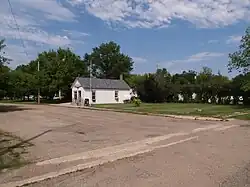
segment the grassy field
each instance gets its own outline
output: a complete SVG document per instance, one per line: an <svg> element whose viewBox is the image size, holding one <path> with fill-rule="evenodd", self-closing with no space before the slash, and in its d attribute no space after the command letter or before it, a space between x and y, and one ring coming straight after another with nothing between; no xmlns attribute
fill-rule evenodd
<svg viewBox="0 0 250 187"><path fill-rule="evenodd" d="M26 100L24 101L22 100L0 100L0 104L3 103L7 103L12 104L10 103L17 104L37 104L37 101L33 100L28 100L30 101ZM40 102L42 104L58 104L66 101L60 100L51 100L41 99Z"/></svg>
<svg viewBox="0 0 250 187"><path fill-rule="evenodd" d="M173 103L153 104L144 103L139 107L135 107L134 104L111 104L93 105L98 108L103 108L114 109L119 111L134 112L152 113L161 114L186 115L199 116L205 116L221 118L230 118L246 119L250 120L250 108L245 107L241 106L225 105L200 104L190 103L184 103L186 104L178 103Z"/></svg>

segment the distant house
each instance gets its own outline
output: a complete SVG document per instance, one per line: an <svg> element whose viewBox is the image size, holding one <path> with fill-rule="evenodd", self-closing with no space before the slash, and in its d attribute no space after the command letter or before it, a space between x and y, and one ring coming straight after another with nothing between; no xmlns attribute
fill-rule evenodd
<svg viewBox="0 0 250 187"><path fill-rule="evenodd" d="M123 80L121 75L120 79L116 80L112 79L105 79L91 78L77 77L72 85L72 104L80 105L84 105L84 103L95 104L102 104L123 103L125 99L126 100L130 99L133 95L132 90L127 83Z"/></svg>

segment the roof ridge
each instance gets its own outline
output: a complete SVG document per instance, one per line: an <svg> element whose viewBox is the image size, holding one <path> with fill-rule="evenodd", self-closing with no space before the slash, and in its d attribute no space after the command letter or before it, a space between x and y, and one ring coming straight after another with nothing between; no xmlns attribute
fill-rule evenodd
<svg viewBox="0 0 250 187"><path fill-rule="evenodd" d="M125 81L121 79L106 79L96 78L92 78L91 85L93 89L123 89L127 90L130 89L130 88L126 81ZM89 88L90 86L90 82L91 78L89 77L79 77L78 79L81 85L83 85L84 88Z"/></svg>
<svg viewBox="0 0 250 187"><path fill-rule="evenodd" d="M103 78L99 78L93 77L90 79L95 79L104 80L114 80L125 81L122 79L123 80L119 79ZM89 79L91 78L89 77L77 77L80 78Z"/></svg>

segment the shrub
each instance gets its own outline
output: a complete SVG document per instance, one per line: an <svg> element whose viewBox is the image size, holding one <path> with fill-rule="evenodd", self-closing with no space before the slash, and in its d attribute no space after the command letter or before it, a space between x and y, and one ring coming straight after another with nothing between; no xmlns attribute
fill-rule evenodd
<svg viewBox="0 0 250 187"><path fill-rule="evenodd" d="M137 108L138 107L141 105L141 100L137 98L133 100L133 102Z"/></svg>
<svg viewBox="0 0 250 187"><path fill-rule="evenodd" d="M131 102L130 99L127 99L122 102L125 104L127 104Z"/></svg>
<svg viewBox="0 0 250 187"><path fill-rule="evenodd" d="M137 98L134 96L133 95L130 99L131 102L135 102L133 101Z"/></svg>

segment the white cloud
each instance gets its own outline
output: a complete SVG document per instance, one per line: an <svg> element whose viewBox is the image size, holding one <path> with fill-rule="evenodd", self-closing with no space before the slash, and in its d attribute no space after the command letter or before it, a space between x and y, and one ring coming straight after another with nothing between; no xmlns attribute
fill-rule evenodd
<svg viewBox="0 0 250 187"><path fill-rule="evenodd" d="M74 30L68 30L64 29L63 31L69 35L73 38L80 38L88 36L90 36L90 34L85 32L82 32Z"/></svg>
<svg viewBox="0 0 250 187"><path fill-rule="evenodd" d="M76 35L80 36L80 33L83 35L83 33L73 30L69 32L63 32L64 28L60 30L57 29L56 33L50 30L44 29L49 27L52 28L55 22L75 22L77 17L74 13L58 0L36 0L34 4L34 0L11 0L13 10L18 26L18 30L14 20L9 6L8 1L1 2L0 11L0 39L5 37L8 48L6 48L6 52L9 58L13 59L10 65L12 67L22 63L26 63L30 60L36 57L37 53L41 52L41 51L59 47L68 47L72 48L76 45L82 45L83 41L76 37ZM23 48L20 38L25 42L25 48ZM28 57L26 54L27 51Z"/></svg>
<svg viewBox="0 0 250 187"><path fill-rule="evenodd" d="M10 65L10 67L14 68L19 65L25 63L29 62L30 60L34 59L34 58L37 53L35 49L28 45L26 46L29 46L24 49L22 46L13 44L7 44L6 48L4 49L6 57L12 60L9 65ZM28 55L26 53L27 51Z"/></svg>
<svg viewBox="0 0 250 187"><path fill-rule="evenodd" d="M24 7L25 10L32 9L30 10L36 11L36 14L40 13L45 17L52 20L63 21L75 21L75 14L70 11L69 9L65 8L62 4L55 0L36 0L34 3L34 0L21 0L23 1L17 0L12 0L14 7Z"/></svg>
<svg viewBox="0 0 250 187"><path fill-rule="evenodd" d="M141 27L145 28L158 27L165 27L172 23L172 19L178 19L188 21L196 26L206 28L227 26L242 20L249 20L250 16L250 0L197 0L193 1L167 0L68 0L74 5L83 5L86 10L91 14L109 23L119 23L129 27Z"/></svg>
<svg viewBox="0 0 250 187"><path fill-rule="evenodd" d="M56 46L63 46L71 44L71 42L73 41L69 40L67 36L63 36L51 34L41 29L33 27L28 27L26 28L22 28L21 27L20 32L16 29L2 28L0 28L0 33L4 33L3 37L4 37L7 39L19 39L19 33L20 33L21 38L26 41L31 41L50 45L55 47Z"/></svg>
<svg viewBox="0 0 250 187"><path fill-rule="evenodd" d="M219 43L219 40L210 40L209 39L208 44L214 44Z"/></svg>
<svg viewBox="0 0 250 187"><path fill-rule="evenodd" d="M147 59L146 59L142 57L132 57L133 61L136 63L143 63L147 62Z"/></svg>
<svg viewBox="0 0 250 187"><path fill-rule="evenodd" d="M226 42L226 44L236 44L240 42L242 38L242 36L240 35L232 35L231 37L230 35Z"/></svg>
<svg viewBox="0 0 250 187"><path fill-rule="evenodd" d="M56 1L50 0L36 0L36 3L32 0L22 0L21 2L18 0L11 0L14 14L18 25L18 29L10 10L9 4L5 1L1 3L0 12L0 25L1 23L0 32L0 36L1 36L7 39L20 39L20 35L23 40L24 40L47 44L54 46L62 46L71 44L71 40L66 36L62 36L50 33L42 29L43 28L39 27L45 23L44 19L48 19L55 18L56 20L67 21L72 21L75 16L71 12Z"/></svg>
<svg viewBox="0 0 250 187"><path fill-rule="evenodd" d="M202 52L200 53L199 53L189 56L185 59L169 61L165 63L164 62L165 66L165 67L169 68L175 65L180 65L184 63L198 62L207 61L214 58L221 57L225 55L224 53L212 52Z"/></svg>
<svg viewBox="0 0 250 187"><path fill-rule="evenodd" d="M185 61L189 62L202 61L217 57L219 57L224 55L224 53L212 52L202 52L200 53L199 53L192 55L187 58L188 59L183 61L185 62Z"/></svg>

